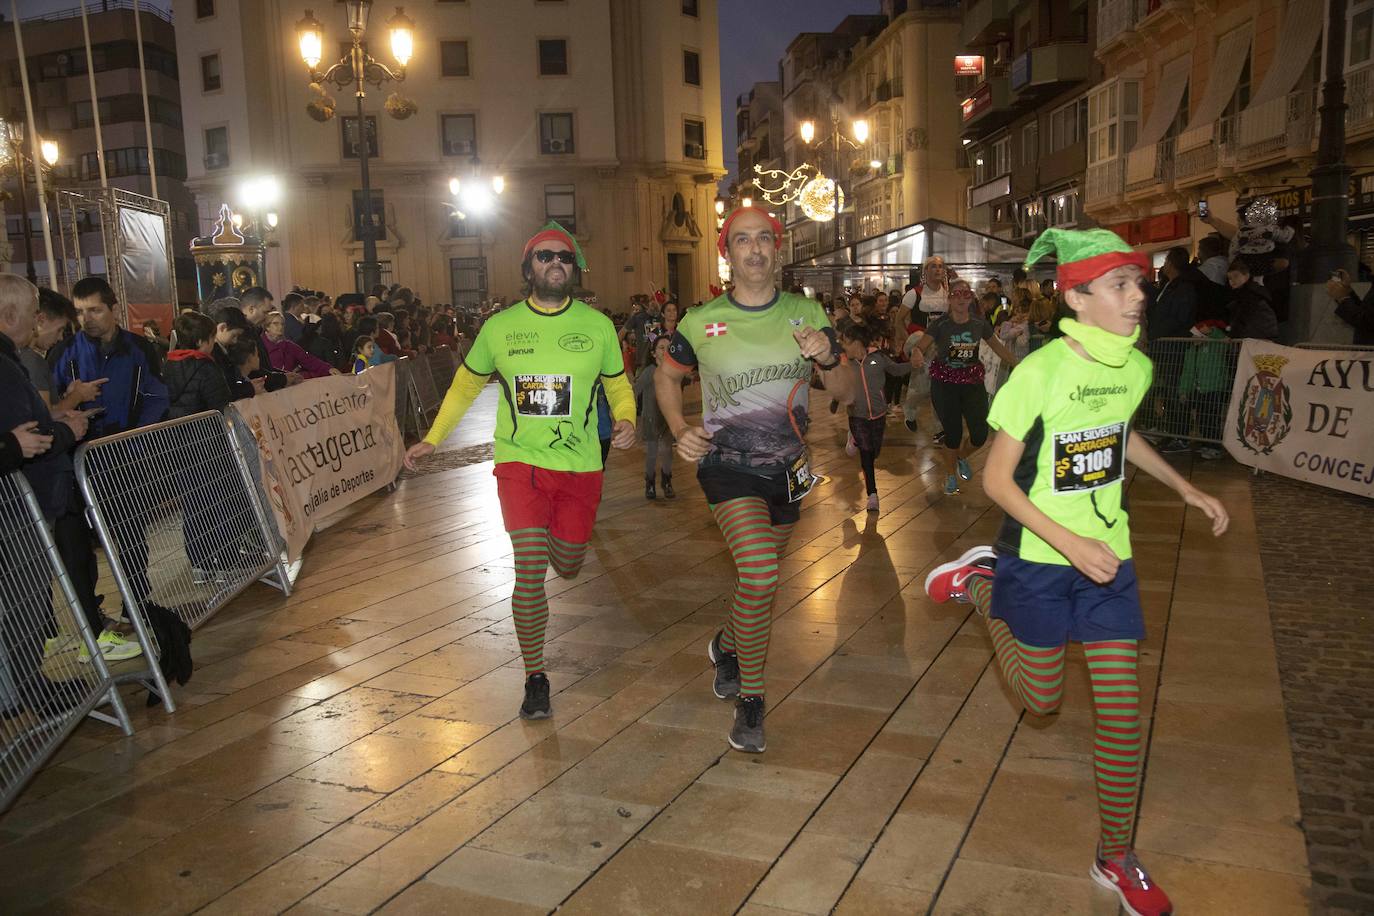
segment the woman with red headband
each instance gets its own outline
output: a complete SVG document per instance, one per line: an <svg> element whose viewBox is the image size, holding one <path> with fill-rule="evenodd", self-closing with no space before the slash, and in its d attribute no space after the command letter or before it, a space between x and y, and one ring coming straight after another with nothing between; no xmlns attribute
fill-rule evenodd
<svg viewBox="0 0 1374 916"><path fill-rule="evenodd" d="M575 270L587 267L576 240L554 221L526 242L521 267L530 291L527 299L489 317L463 360L426 439L408 450L404 463L412 470L450 434L493 373L500 382L503 405L497 414L494 473L504 521L514 549L516 579L511 604L527 678L520 717L539 720L551 716L550 685L544 670L543 650L548 611L544 580L550 564L561 577L574 578L583 564L602 490L602 459L595 406L599 390L604 389L615 420L612 445L625 450L635 443L634 394L626 377L614 327L606 316L572 297Z"/></svg>

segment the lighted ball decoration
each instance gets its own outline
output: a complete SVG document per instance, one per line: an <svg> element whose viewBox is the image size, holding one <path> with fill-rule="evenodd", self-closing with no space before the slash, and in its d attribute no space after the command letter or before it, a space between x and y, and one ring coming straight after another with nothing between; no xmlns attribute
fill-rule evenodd
<svg viewBox="0 0 1374 916"><path fill-rule="evenodd" d="M837 213L843 210L844 202L843 192L832 179L820 176L807 182L800 191L797 200L803 212L808 218L820 222L826 222L834 219Z"/></svg>

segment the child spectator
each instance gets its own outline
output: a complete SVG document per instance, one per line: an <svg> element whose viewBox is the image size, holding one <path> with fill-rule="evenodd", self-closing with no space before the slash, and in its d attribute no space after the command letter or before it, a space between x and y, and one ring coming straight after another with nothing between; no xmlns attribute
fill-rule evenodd
<svg viewBox="0 0 1374 916"><path fill-rule="evenodd" d="M257 342L249 338L236 341L227 348L229 372L227 379L232 401L252 397L266 389L266 374L260 367Z"/></svg>
<svg viewBox="0 0 1374 916"><path fill-rule="evenodd" d="M1191 329L1191 334L1206 341L1189 346L1183 360L1178 389L1180 403L1184 410L1195 415L1198 433L1201 438L1220 443L1233 372L1230 364L1235 348L1216 342L1227 340L1223 322L1216 320L1202 320ZM1219 458L1222 452L1214 446L1206 446L1199 449L1200 457L1210 460Z"/></svg>
<svg viewBox="0 0 1374 916"><path fill-rule="evenodd" d="M211 410L221 410L232 400L230 389L224 374L216 364L213 355L216 333L216 323L200 313L191 312L180 315L174 322L174 331L179 347L168 352L164 370L164 381L167 387L170 404L168 416L173 419Z"/></svg>
<svg viewBox="0 0 1374 916"><path fill-rule="evenodd" d="M360 374L373 365L377 365L378 350L375 341L369 336L364 335L357 338L354 343L352 358L352 371L355 375Z"/></svg>
<svg viewBox="0 0 1374 916"><path fill-rule="evenodd" d="M884 439L887 408L884 387L888 375L910 375L912 364L895 362L877 346L884 332L882 326L849 324L841 334L840 342L857 378L854 401L847 407L852 452L847 446L847 453L859 455L867 493L867 512L879 512L875 473L875 463Z"/></svg>
<svg viewBox="0 0 1374 916"><path fill-rule="evenodd" d="M651 362L641 369L634 385L634 391L642 406L640 416L645 447L645 499L656 500L656 473L661 473L663 496L668 499L675 499L672 482L673 440L666 421L659 410L654 385L655 370L666 357L669 345L669 336L660 336L654 342Z"/></svg>

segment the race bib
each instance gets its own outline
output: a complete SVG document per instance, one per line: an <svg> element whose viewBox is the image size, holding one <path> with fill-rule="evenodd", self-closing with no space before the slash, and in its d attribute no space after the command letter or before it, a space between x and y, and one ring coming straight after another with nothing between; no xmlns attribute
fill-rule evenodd
<svg viewBox="0 0 1374 916"><path fill-rule="evenodd" d="M951 342L948 351L950 364L970 364L978 358L978 342Z"/></svg>
<svg viewBox="0 0 1374 916"><path fill-rule="evenodd" d="M565 375L516 375L514 379L514 393L516 412L523 416L550 417L570 417L572 377Z"/></svg>
<svg viewBox="0 0 1374 916"><path fill-rule="evenodd" d="M1110 425L1054 434L1054 470L1053 491L1058 492L1072 492L1094 490L1120 481L1124 476L1125 422Z"/></svg>
<svg viewBox="0 0 1374 916"><path fill-rule="evenodd" d="M786 476L788 502L796 502L803 498L814 487L815 479L809 469L809 461L805 453L789 465Z"/></svg>

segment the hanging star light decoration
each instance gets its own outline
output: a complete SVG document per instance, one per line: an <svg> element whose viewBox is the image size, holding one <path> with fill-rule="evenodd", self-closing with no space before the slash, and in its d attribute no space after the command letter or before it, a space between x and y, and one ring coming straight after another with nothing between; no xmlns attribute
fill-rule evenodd
<svg viewBox="0 0 1374 916"><path fill-rule="evenodd" d="M755 177L754 184L765 201L775 206L782 206L799 198L808 181L815 177L824 177L814 165L803 163L791 172L775 169L765 170L759 165L754 166ZM764 180L771 183L782 182L771 187L765 185Z"/></svg>

